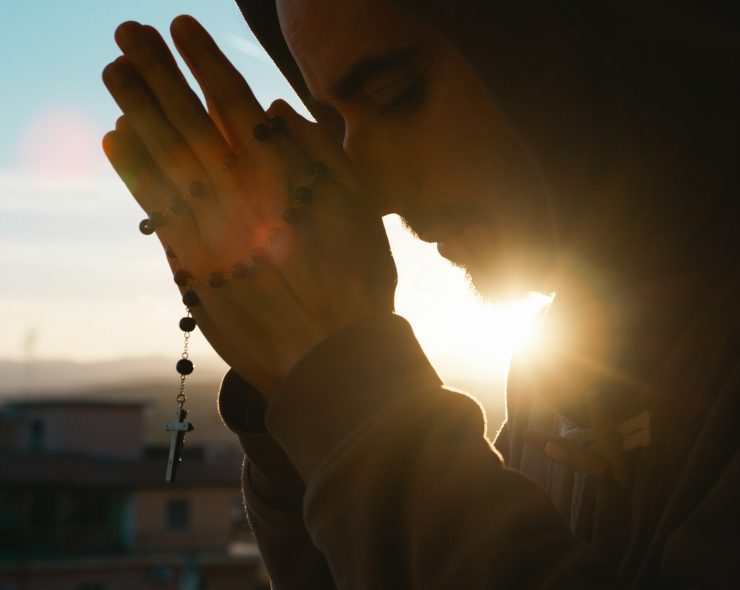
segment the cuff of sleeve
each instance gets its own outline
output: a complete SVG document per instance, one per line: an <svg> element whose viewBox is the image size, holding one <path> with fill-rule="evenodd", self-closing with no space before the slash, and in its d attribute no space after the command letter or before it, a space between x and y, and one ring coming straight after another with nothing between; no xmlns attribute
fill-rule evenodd
<svg viewBox="0 0 740 590"><path fill-rule="evenodd" d="M267 428L288 455L305 482L323 460L353 431L390 403L416 389L439 386L441 381L424 354L407 321L398 315L384 313L369 315L336 333L309 352L289 373L271 399L266 418Z"/></svg>
<svg viewBox="0 0 740 590"><path fill-rule="evenodd" d="M287 455L265 428L265 405L261 394L231 369L223 379L218 398L218 410L225 425L237 435L248 462L246 484L263 503L279 510L301 508L305 486Z"/></svg>

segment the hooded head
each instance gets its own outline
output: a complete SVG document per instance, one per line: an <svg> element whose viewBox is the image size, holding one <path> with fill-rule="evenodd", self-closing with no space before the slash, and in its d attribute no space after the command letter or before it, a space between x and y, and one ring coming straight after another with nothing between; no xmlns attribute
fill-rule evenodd
<svg viewBox="0 0 740 590"><path fill-rule="evenodd" d="M715 208L678 196L687 184L686 169L697 176L706 163L697 157L696 139L676 130L706 105L687 90L685 83L692 72L673 63L676 47L692 36L651 29L651 12L607 2L594 9L576 2L455 2L439 0L245 0L238 2L252 28L319 121L333 128L381 213L397 212L422 239L439 244L440 253L467 268L475 284L485 293L508 294L531 290L560 291L585 277L607 284L656 272L705 222L706 213ZM716 176L719 159L708 164ZM681 14L667 24L681 24ZM678 168L690 158L692 167ZM716 148L726 155L726 144ZM686 218L697 227L686 228Z"/></svg>

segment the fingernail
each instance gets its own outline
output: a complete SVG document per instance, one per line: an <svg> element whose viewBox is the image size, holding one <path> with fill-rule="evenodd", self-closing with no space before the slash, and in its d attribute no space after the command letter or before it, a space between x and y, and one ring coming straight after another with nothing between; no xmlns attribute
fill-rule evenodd
<svg viewBox="0 0 740 590"><path fill-rule="evenodd" d="M548 441L545 445L544 449L544 453L550 458L557 462L564 463L568 461L569 457L569 453L562 447L551 441Z"/></svg>
<svg viewBox="0 0 740 590"><path fill-rule="evenodd" d="M123 48L130 48L143 38L143 29L140 23L133 21L127 21L118 27L115 34L116 41Z"/></svg>
<svg viewBox="0 0 740 590"><path fill-rule="evenodd" d="M196 29L196 21L192 16L188 15L180 15L174 19L172 24L174 29L179 29L182 33L189 32L193 33Z"/></svg>
<svg viewBox="0 0 740 590"><path fill-rule="evenodd" d="M129 81L128 70L124 62L117 60L110 64L104 69L103 76L107 82L119 85L125 84Z"/></svg>

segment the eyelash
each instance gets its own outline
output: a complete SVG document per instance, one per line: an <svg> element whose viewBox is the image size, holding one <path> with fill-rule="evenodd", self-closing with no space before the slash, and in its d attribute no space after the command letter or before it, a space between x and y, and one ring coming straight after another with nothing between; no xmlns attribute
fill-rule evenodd
<svg viewBox="0 0 740 590"><path fill-rule="evenodd" d="M425 82L422 77L417 77L409 83L407 87L394 99L380 106L380 112L382 116L389 117L413 111L422 104L425 92Z"/></svg>

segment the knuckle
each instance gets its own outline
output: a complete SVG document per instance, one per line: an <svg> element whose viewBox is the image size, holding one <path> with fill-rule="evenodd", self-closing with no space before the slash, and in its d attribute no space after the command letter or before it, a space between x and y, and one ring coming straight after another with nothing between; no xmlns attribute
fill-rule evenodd
<svg viewBox="0 0 740 590"><path fill-rule="evenodd" d="M200 122L200 111L191 104L183 102L181 102L170 109L169 115L172 117L173 121L176 125L195 126Z"/></svg>
<svg viewBox="0 0 740 590"><path fill-rule="evenodd" d="M177 134L168 134L166 137L162 138L159 148L160 153L169 161L175 164L181 161L188 149L187 144L181 136Z"/></svg>
<svg viewBox="0 0 740 590"><path fill-rule="evenodd" d="M282 117L286 119L291 118L291 119L295 118L297 114L292 108L284 99L278 99L273 101L266 111L269 116L278 116Z"/></svg>
<svg viewBox="0 0 740 590"><path fill-rule="evenodd" d="M243 107L245 103L245 95L233 86L227 85L220 85L214 89L212 95L215 103L221 111L231 111Z"/></svg>

